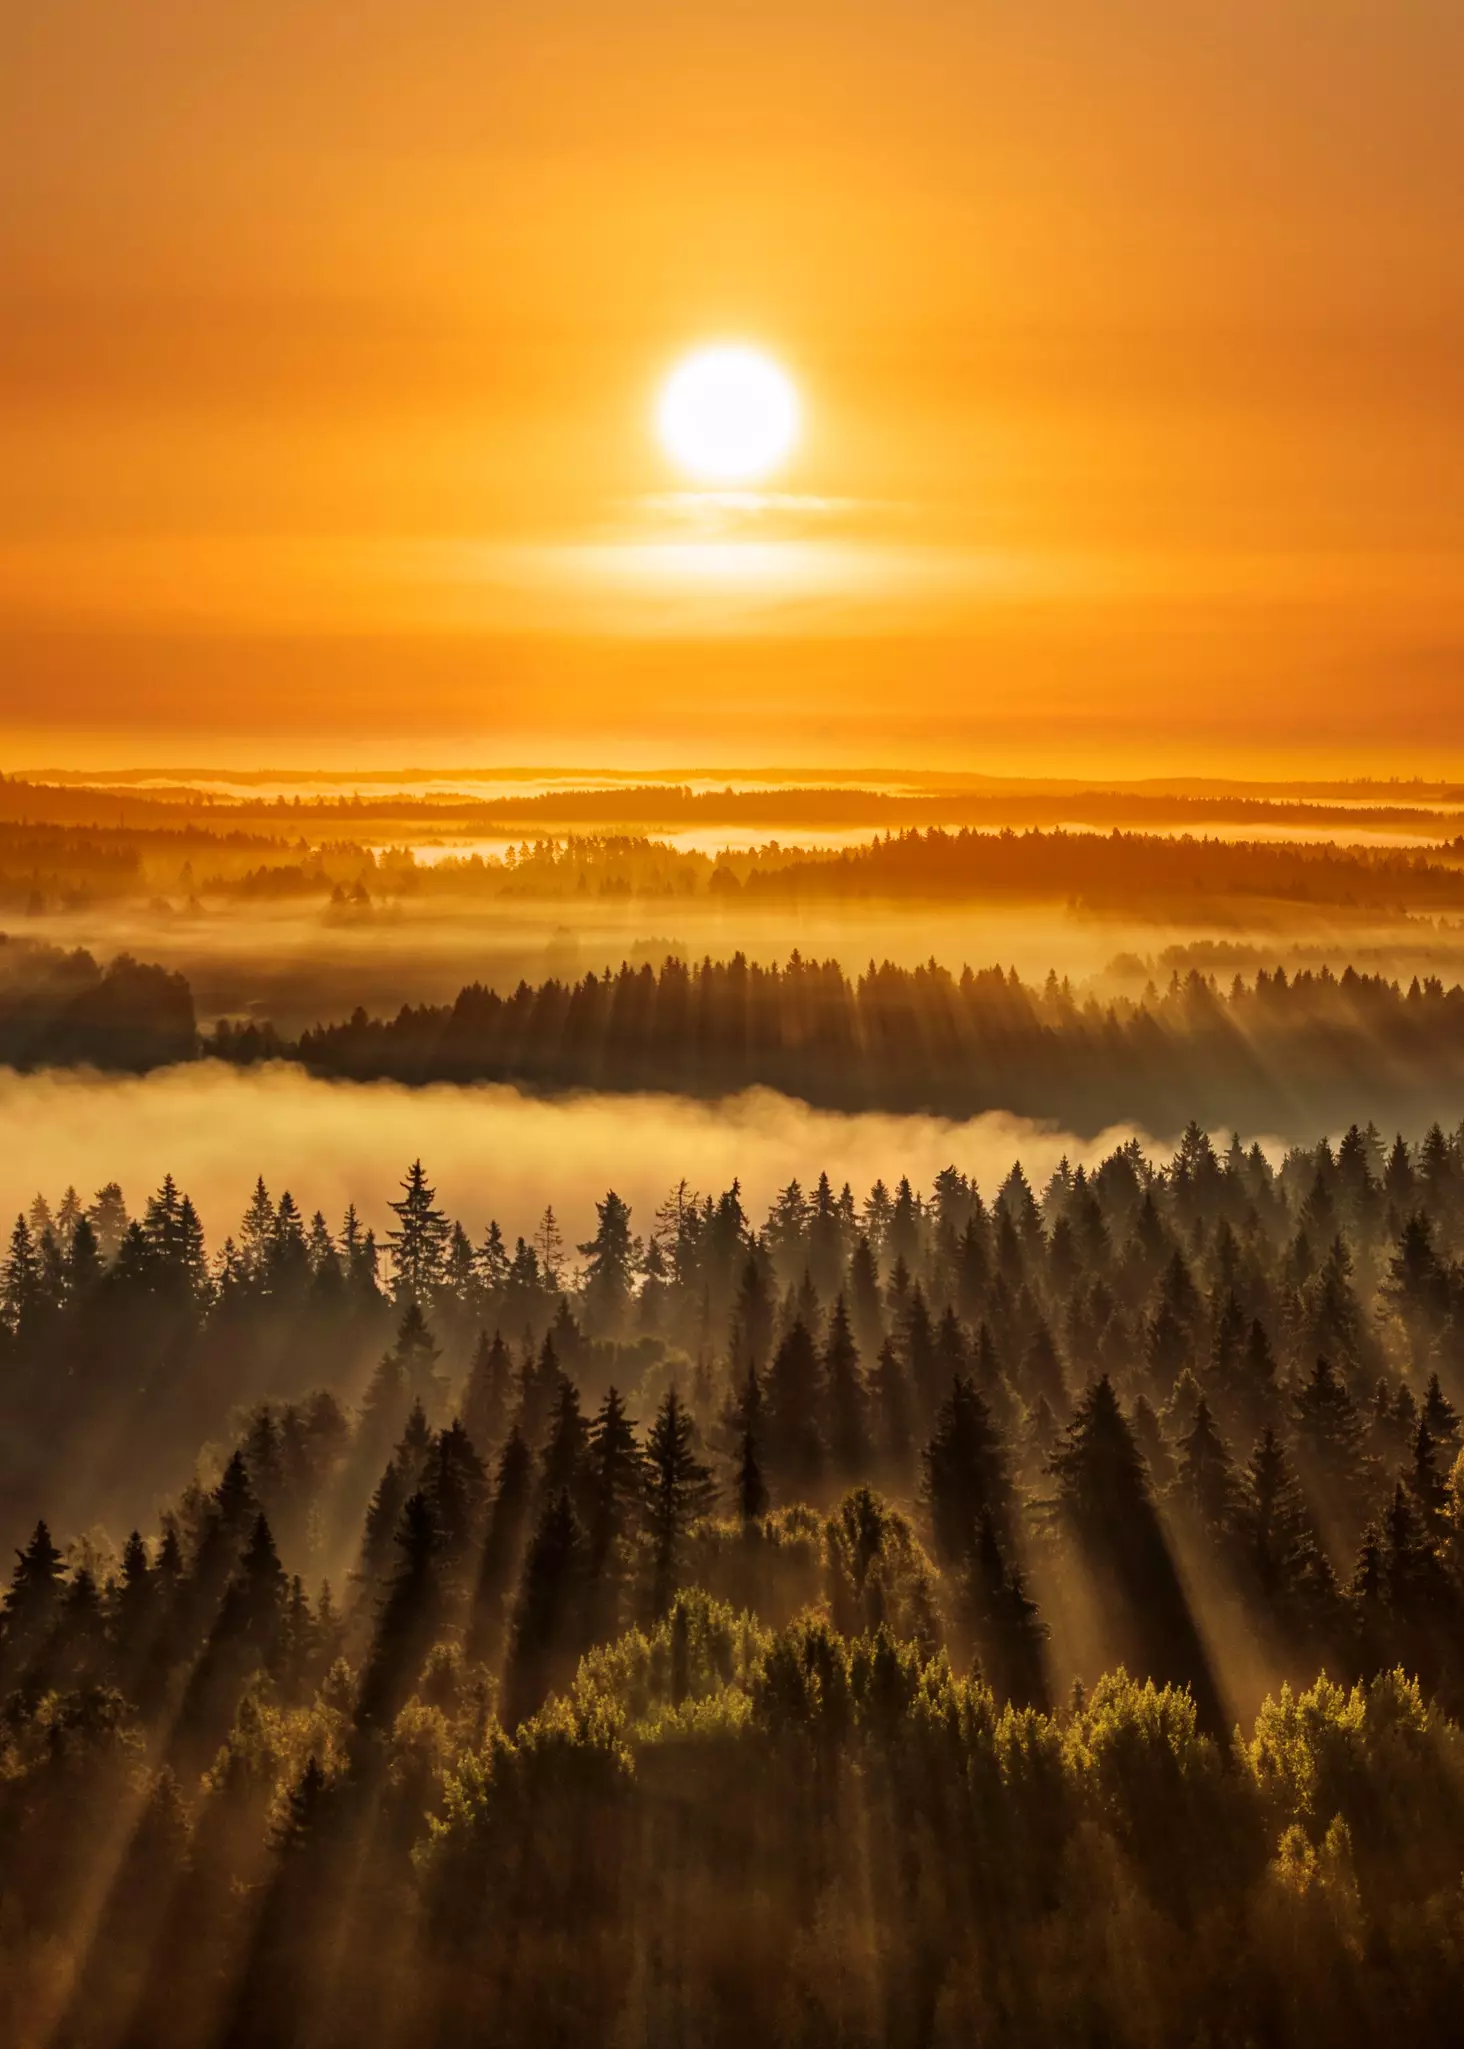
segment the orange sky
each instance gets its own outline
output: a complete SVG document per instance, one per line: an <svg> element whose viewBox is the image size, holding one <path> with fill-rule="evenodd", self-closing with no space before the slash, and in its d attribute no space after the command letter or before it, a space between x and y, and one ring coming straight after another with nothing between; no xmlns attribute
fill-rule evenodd
<svg viewBox="0 0 1464 2049"><path fill-rule="evenodd" d="M435 757L634 762L899 760L1133 771L1214 763L1464 767L1464 13L1454 0L989 0L728 5L251 0L248 7L76 0L7 11L0 93L0 702L8 761ZM648 427L655 383L682 348L727 333L762 342L798 377L809 421L796 462L752 504L698 501L667 468Z"/></svg>

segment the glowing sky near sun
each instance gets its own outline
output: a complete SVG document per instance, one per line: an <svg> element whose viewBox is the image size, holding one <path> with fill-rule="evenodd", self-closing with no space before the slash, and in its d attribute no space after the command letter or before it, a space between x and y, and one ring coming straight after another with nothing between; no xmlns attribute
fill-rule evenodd
<svg viewBox="0 0 1464 2049"><path fill-rule="evenodd" d="M705 760L1035 757L1181 763L1197 744L1231 758L1331 753L1390 767L1464 756L1464 133L1456 116L1464 15L1441 0L1205 0L892 9L861 0L718 11L551 0L534 10L257 0L247 9L78 1L10 12L0 103L0 725L28 753L194 744L272 759L313 738L427 749L488 737L545 759L684 752ZM793 381L799 426L768 465L686 461L656 428L668 373L700 347L731 340L757 349Z"/></svg>

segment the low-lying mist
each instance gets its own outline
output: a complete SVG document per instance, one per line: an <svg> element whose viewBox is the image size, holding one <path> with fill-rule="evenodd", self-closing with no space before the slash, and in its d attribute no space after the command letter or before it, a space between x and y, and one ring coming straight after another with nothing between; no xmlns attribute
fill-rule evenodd
<svg viewBox="0 0 1464 2049"><path fill-rule="evenodd" d="M587 1094L545 1102L498 1085L425 1087L327 1082L282 1065L243 1070L208 1062L123 1079L82 1072L0 1073L0 1113L7 1135L0 1190L12 1216L42 1190L52 1202L70 1184L85 1197L108 1180L120 1180L134 1212L168 1172L190 1193L215 1247L234 1226L260 1173L277 1196L287 1186L308 1214L319 1207L334 1224L350 1203L379 1232L390 1220L385 1206L408 1162L423 1157L446 1209L477 1235L491 1215L509 1236L528 1231L551 1202L570 1243L593 1230L593 1203L612 1186L631 1206L639 1229L682 1176L702 1192L719 1192L740 1176L744 1204L756 1216L792 1177L808 1184L822 1169L862 1194L879 1176L927 1186L950 1162L992 1187L1018 1156L1039 1187L1064 1153L1074 1163L1096 1161L1141 1131L1125 1124L1087 1141L1044 1123L996 1112L961 1122L932 1117L822 1111L762 1089L712 1103L672 1097Z"/></svg>

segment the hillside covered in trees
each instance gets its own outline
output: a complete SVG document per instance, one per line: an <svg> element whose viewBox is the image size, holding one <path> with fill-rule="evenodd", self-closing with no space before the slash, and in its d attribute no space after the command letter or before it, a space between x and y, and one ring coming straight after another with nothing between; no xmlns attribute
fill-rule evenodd
<svg viewBox="0 0 1464 2049"><path fill-rule="evenodd" d="M1464 1928L1464 1132L1386 1141L1371 1127L1272 1159L1192 1126L1166 1162L1131 1144L1034 1190L1019 1165L985 1192L953 1165L929 1188L790 1183L763 1216L681 1184L647 1220L607 1192L589 1238L570 1250L551 1210L528 1238L453 1223L413 1165L380 1240L352 1212L338 1229L260 1184L238 1229L211 1253L193 1203L169 1180L133 1219L119 1186L37 1202L12 1228L0 1295L0 1503L17 1551L0 1623L0 2037L17 2045L434 2044L450 2039L829 2043L1378 2041L1385 2031L1452 2039Z"/></svg>

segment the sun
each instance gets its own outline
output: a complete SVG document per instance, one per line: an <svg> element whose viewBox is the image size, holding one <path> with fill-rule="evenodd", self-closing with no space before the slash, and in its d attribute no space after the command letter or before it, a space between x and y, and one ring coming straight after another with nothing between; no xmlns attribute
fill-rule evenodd
<svg viewBox="0 0 1464 2049"><path fill-rule="evenodd" d="M765 478L786 460L798 439L801 410L796 387L781 366L763 351L741 344L719 344L700 348L680 362L665 381L657 406L657 428L663 448L690 478L711 485L747 484Z"/></svg>

